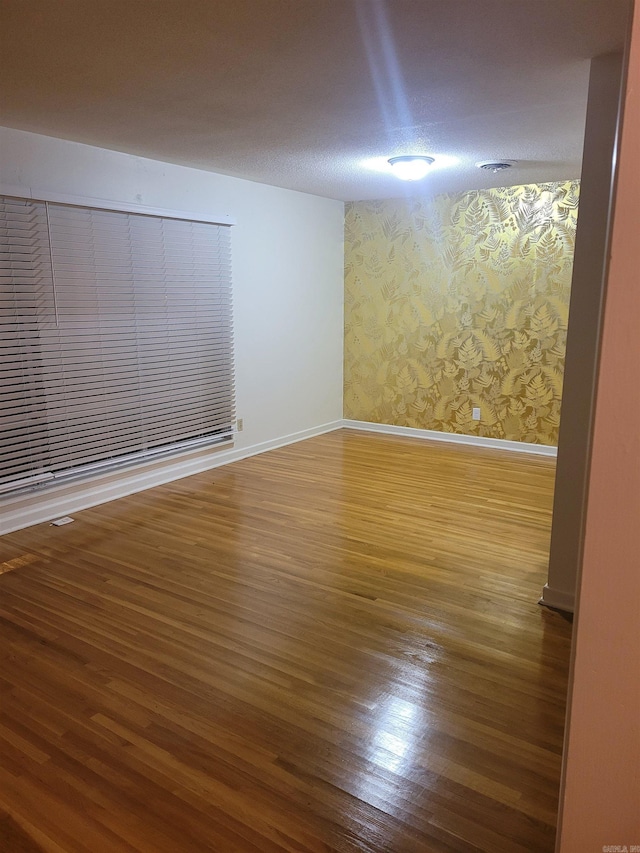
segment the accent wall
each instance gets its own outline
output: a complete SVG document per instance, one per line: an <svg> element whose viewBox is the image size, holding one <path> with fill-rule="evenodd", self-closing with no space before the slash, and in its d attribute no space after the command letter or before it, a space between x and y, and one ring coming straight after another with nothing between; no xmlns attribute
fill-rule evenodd
<svg viewBox="0 0 640 853"><path fill-rule="evenodd" d="M476 191L427 199L413 198L347 203L345 223L345 378L344 415L347 419L557 446L560 417L566 334L580 184L571 181ZM481 420L473 420L473 407L480 408Z"/></svg>

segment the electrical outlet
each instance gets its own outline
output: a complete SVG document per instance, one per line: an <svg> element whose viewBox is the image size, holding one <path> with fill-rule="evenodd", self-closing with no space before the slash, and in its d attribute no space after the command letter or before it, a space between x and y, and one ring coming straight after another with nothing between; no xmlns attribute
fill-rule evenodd
<svg viewBox="0 0 640 853"><path fill-rule="evenodd" d="M481 420L481 412L480 407L473 407L472 414L472 418L477 421Z"/></svg>
<svg viewBox="0 0 640 853"><path fill-rule="evenodd" d="M243 430L243 418L238 418L236 422L236 431L238 432L242 432Z"/></svg>

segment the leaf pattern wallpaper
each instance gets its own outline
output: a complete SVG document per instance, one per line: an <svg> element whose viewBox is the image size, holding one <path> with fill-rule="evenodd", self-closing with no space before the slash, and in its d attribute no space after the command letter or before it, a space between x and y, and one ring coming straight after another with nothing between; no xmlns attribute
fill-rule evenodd
<svg viewBox="0 0 640 853"><path fill-rule="evenodd" d="M468 192L429 199L400 199L347 203L345 227L345 418L363 421L553 445L558 442L567 323L580 183L573 181ZM481 421L472 420L472 407L481 407Z"/></svg>

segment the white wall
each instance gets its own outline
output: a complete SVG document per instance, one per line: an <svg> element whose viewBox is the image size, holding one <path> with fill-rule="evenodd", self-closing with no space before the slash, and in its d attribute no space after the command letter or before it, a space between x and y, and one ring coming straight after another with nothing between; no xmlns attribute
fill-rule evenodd
<svg viewBox="0 0 640 853"><path fill-rule="evenodd" d="M609 239L620 106L620 93L624 61L621 53L612 53L592 59L591 67L580 191L580 210L577 226L567 341L552 527L548 579L540 602L551 607L574 611L577 581L581 565L587 504L587 490L596 395L596 381L602 331L601 323L610 253Z"/></svg>
<svg viewBox="0 0 640 853"><path fill-rule="evenodd" d="M343 206L341 202L30 133L0 127L0 185L17 194L60 193L145 206L201 213L227 213L236 220L232 235L237 404L237 414L244 419L244 431L236 435L235 455L250 452L256 445L269 444L338 421L342 416L343 308ZM0 528L0 532L17 527L15 521ZM71 503L60 503L60 510L70 511ZM27 506L22 499L15 508ZM5 516L13 507L4 506Z"/></svg>

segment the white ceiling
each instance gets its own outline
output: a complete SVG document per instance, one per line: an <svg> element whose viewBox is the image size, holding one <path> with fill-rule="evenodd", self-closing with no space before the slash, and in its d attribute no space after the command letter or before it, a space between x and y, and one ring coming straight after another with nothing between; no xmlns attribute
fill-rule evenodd
<svg viewBox="0 0 640 853"><path fill-rule="evenodd" d="M227 0L0 0L0 124L344 200L398 196L405 188L392 175L366 167L365 162L408 152L459 158L457 164L436 169L420 185L420 192L438 192L579 177L590 57L622 48L629 0ZM475 168L476 161L504 157L518 162L509 174L489 175Z"/></svg>

